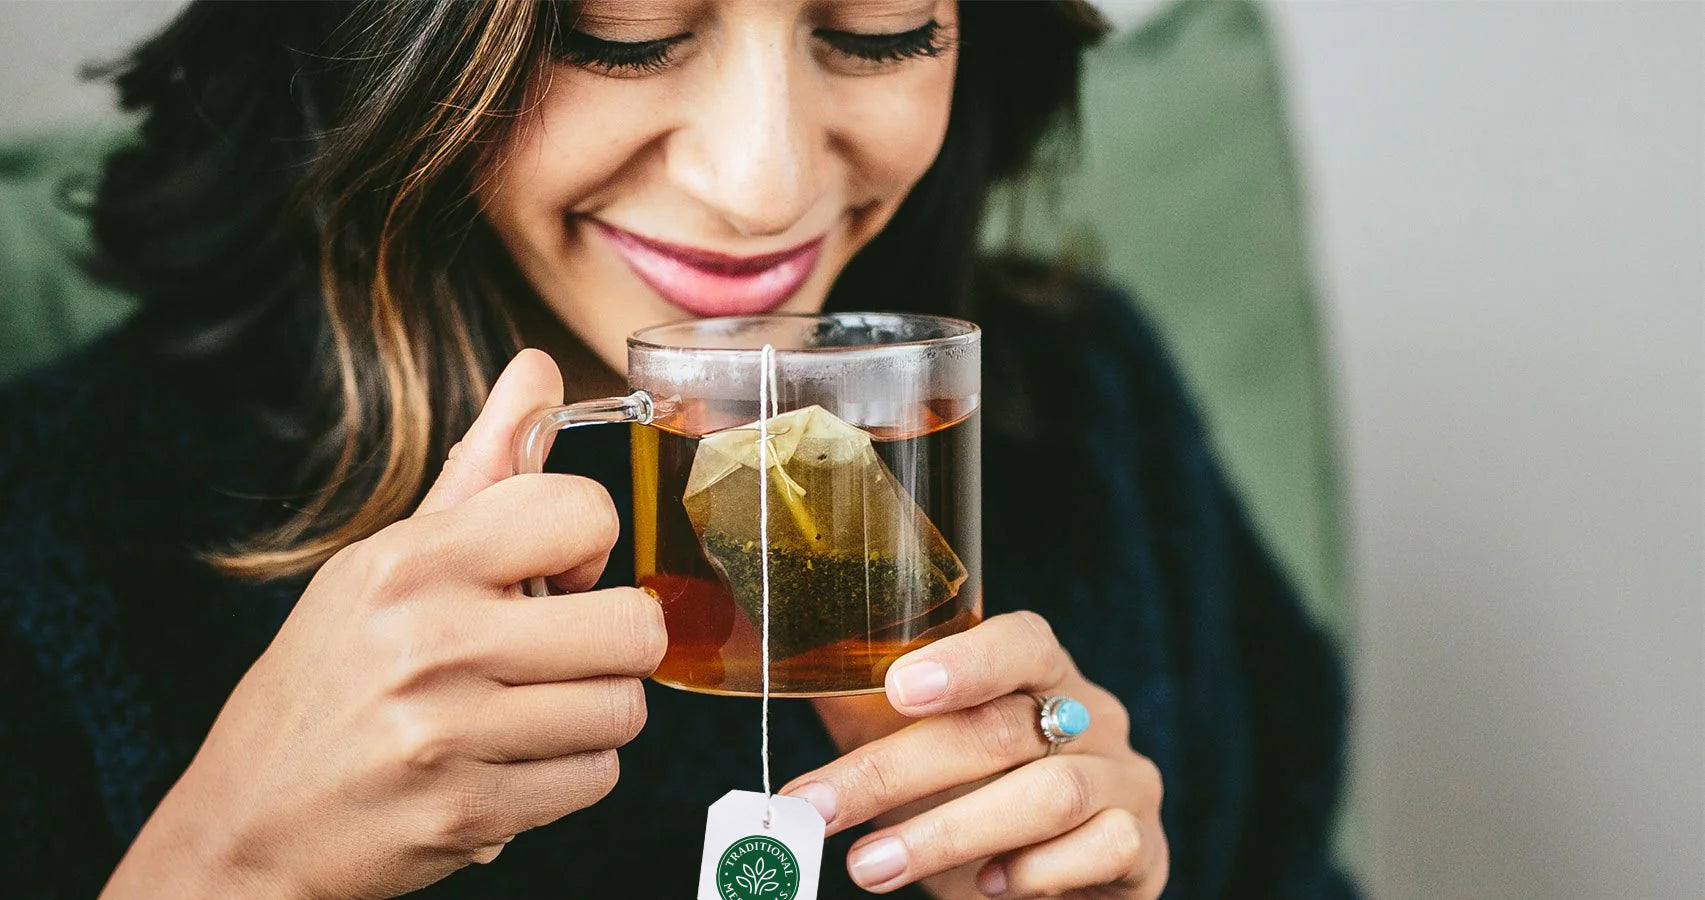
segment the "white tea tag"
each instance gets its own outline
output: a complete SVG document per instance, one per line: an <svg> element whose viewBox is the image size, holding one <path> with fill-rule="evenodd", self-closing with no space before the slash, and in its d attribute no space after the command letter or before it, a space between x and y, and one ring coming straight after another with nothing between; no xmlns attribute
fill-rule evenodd
<svg viewBox="0 0 1705 900"><path fill-rule="evenodd" d="M709 807L697 900L816 900L826 825L813 806L802 798L733 790ZM769 826L765 827L766 805L771 811Z"/></svg>
<svg viewBox="0 0 1705 900"><path fill-rule="evenodd" d="M801 798L772 795L769 742L770 658L770 603L768 478L771 440L770 420L779 414L774 348L766 343L760 353L758 441L759 530L758 541L762 546L762 610L761 627L762 695L760 733L764 793L732 790L709 807L697 895L698 900L816 900L826 825L813 806Z"/></svg>

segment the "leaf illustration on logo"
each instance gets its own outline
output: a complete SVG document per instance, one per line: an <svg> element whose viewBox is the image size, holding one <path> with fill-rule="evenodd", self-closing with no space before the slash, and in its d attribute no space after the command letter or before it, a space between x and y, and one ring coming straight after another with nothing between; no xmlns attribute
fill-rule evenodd
<svg viewBox="0 0 1705 900"><path fill-rule="evenodd" d="M796 865L788 848L763 836L755 837L732 845L723 856L717 877L718 896L743 900L783 900L796 895L800 885Z"/></svg>
<svg viewBox="0 0 1705 900"><path fill-rule="evenodd" d="M754 879L753 893L761 894L779 890L779 869L766 867L763 859L760 855L756 861L756 870L752 870Z"/></svg>

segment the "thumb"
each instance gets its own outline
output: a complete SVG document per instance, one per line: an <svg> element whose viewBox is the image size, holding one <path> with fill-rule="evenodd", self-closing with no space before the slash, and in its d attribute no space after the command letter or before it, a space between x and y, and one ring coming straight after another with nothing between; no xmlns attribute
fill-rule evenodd
<svg viewBox="0 0 1705 900"><path fill-rule="evenodd" d="M451 448L443 469L414 515L422 516L454 507L485 488L514 474L513 443L515 435L532 414L544 408L562 404L563 397L562 377L556 363L548 354L536 349L524 349L511 360L494 384L482 410L461 441Z"/></svg>

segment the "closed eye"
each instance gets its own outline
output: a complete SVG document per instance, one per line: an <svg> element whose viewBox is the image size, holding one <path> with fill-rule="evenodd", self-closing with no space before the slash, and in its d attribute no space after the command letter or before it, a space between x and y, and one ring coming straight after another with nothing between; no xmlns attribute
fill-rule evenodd
<svg viewBox="0 0 1705 900"><path fill-rule="evenodd" d="M614 41L596 37L578 30L566 30L558 33L556 54L559 59L570 64L614 75L640 75L659 71L668 66L672 50L693 35L689 32L656 40L633 42Z"/></svg>
<svg viewBox="0 0 1705 900"><path fill-rule="evenodd" d="M865 61L879 63L895 62L912 58L937 56L947 49L949 42L944 39L943 29L938 22L932 20L919 28L897 33L875 34L828 29L817 29L814 33L817 38L837 52Z"/></svg>

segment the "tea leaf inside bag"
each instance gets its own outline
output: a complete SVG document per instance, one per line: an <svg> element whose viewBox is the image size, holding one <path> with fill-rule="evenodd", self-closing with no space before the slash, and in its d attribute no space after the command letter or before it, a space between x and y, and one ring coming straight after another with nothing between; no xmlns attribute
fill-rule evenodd
<svg viewBox="0 0 1705 900"><path fill-rule="evenodd" d="M761 623L763 550L760 540L760 456L768 456L770 604L772 657L784 658L848 638L859 638L925 614L954 597L968 576L960 559L876 453L869 434L815 405L768 419L768 450L760 454L758 422L705 436L700 442L682 499L709 562L726 582L737 606L755 624Z"/></svg>

